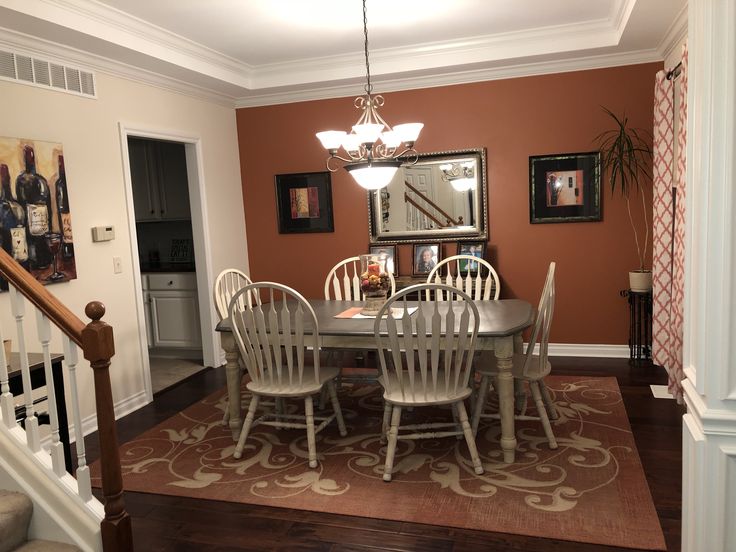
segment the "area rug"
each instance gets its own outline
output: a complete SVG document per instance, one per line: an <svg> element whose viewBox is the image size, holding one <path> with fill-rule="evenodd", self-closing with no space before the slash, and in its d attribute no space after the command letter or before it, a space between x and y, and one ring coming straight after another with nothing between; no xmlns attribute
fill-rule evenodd
<svg viewBox="0 0 736 552"><path fill-rule="evenodd" d="M339 394L348 429L348 436L341 439L334 424L317 435L318 469L308 468L306 435L302 430L281 430L259 425L249 436L242 460L233 459L234 442L221 422L226 403L224 390L215 393L121 447L124 490L200 498L507 533L651 550L666 550L665 543L615 378L549 377L548 384L560 417L552 423L560 448L550 451L539 421L517 422L518 445L515 464L504 464L499 444L500 430L498 423L488 419L478 432L477 444L486 472L483 476L475 475L464 441L453 438L398 442L393 482L382 482L385 446L380 444L380 428L383 409L379 388L366 384L344 385ZM449 409L416 409L401 420L452 419ZM296 411L300 404L296 401L288 407ZM93 465L93 474L97 478L100 467Z"/></svg>

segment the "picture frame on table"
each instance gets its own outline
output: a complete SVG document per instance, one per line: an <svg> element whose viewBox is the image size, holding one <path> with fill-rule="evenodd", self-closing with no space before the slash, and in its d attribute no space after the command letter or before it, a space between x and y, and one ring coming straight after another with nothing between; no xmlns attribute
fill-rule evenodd
<svg viewBox="0 0 736 552"><path fill-rule="evenodd" d="M428 276L431 271L441 259L441 247L439 242L430 242L426 243L417 243L413 245L412 264L412 276Z"/></svg>
<svg viewBox="0 0 736 552"><path fill-rule="evenodd" d="M397 278L399 274L398 269L398 262L397 249L395 245L369 245L369 254L386 254L387 258L386 267L387 271L391 273Z"/></svg>
<svg viewBox="0 0 736 552"><path fill-rule="evenodd" d="M586 152L536 156L529 156L530 188L530 224L546 223L585 222L601 221L601 171L600 152Z"/></svg>
<svg viewBox="0 0 736 552"><path fill-rule="evenodd" d="M485 255L485 247L486 243L482 241L476 242L462 242L458 243L457 255L470 255L484 260ZM479 264L476 262L464 259L458 260L458 270L463 275L471 274L469 275L477 275Z"/></svg>
<svg viewBox="0 0 736 552"><path fill-rule="evenodd" d="M333 207L330 172L316 172L275 175L275 180L277 211L279 234L301 233L334 232Z"/></svg>

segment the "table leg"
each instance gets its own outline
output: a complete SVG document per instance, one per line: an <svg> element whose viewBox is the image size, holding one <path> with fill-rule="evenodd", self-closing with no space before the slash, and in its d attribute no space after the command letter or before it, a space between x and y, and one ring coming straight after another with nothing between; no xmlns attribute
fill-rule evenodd
<svg viewBox="0 0 736 552"><path fill-rule="evenodd" d="M63 371L61 360L52 364L52 368L54 389L57 411L57 418L59 426L59 438L63 446L65 461L65 466L68 473L73 474L72 461L69 432L69 425L65 397Z"/></svg>
<svg viewBox="0 0 736 552"><path fill-rule="evenodd" d="M237 441L242 425L242 414L240 406L241 401L240 398L241 374L239 366L239 351L233 335L228 332L221 332L221 342L222 346L225 351L226 363L225 371L226 370L229 415L229 426L232 432L233 440Z"/></svg>
<svg viewBox="0 0 736 552"><path fill-rule="evenodd" d="M525 408L527 398L526 395L525 384L523 380L514 379L514 385L515 407L518 412ZM519 332L513 336L513 350L514 354L523 354L523 333Z"/></svg>
<svg viewBox="0 0 736 552"><path fill-rule="evenodd" d="M498 376L497 381L502 434L501 439L501 445L504 457L504 462L509 464L514 462L516 444L514 412L514 388L512 371L513 345L513 336L496 338L495 345L495 355L497 359Z"/></svg>

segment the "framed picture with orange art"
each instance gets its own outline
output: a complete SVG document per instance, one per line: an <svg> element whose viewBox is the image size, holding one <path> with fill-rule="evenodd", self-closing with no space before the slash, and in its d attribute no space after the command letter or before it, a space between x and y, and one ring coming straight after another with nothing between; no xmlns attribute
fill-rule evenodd
<svg viewBox="0 0 736 552"><path fill-rule="evenodd" d="M531 224L569 222L588 222L601 220L600 168L600 152L589 152L536 156L529 157L530 184L530 220Z"/></svg>
<svg viewBox="0 0 736 552"><path fill-rule="evenodd" d="M319 172L275 175L277 212L279 233L285 234L294 233L334 232L333 211L330 172Z"/></svg>

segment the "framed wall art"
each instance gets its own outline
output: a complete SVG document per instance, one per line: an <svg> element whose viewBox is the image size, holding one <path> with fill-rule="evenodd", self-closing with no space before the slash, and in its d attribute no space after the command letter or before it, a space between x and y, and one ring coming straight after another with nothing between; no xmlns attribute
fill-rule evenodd
<svg viewBox="0 0 736 552"><path fill-rule="evenodd" d="M413 245L412 265L412 276L427 276L440 260L441 252L439 241L432 243L417 243Z"/></svg>
<svg viewBox="0 0 736 552"><path fill-rule="evenodd" d="M63 148L60 143L26 139L0 137L0 246L40 282L45 284L69 281L77 277L70 207ZM7 282L0 280L0 289L8 290Z"/></svg>
<svg viewBox="0 0 736 552"><path fill-rule="evenodd" d="M275 179L278 223L279 233L297 233L334 232L332 195L330 173L326 171L320 172L276 175Z"/></svg>
<svg viewBox="0 0 736 552"><path fill-rule="evenodd" d="M545 223L601 221L600 164L600 152L589 152L539 156L529 156L530 184L530 220L532 224Z"/></svg>
<svg viewBox="0 0 736 552"><path fill-rule="evenodd" d="M386 262L386 269L395 276L398 276L398 258L396 252L396 245L371 245L369 248L369 254L386 254L387 259Z"/></svg>
<svg viewBox="0 0 736 552"><path fill-rule="evenodd" d="M483 259L485 252L485 242L459 242L457 251L459 255L469 255ZM466 274L469 272L473 275L477 274L478 268L478 262L463 259L458 262L458 268L461 274Z"/></svg>

